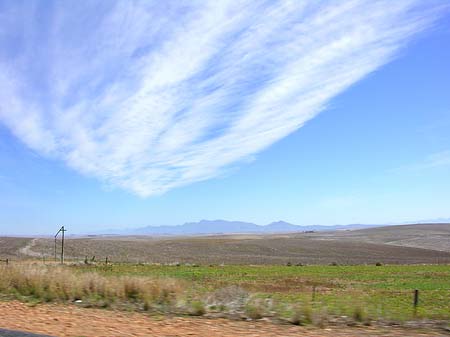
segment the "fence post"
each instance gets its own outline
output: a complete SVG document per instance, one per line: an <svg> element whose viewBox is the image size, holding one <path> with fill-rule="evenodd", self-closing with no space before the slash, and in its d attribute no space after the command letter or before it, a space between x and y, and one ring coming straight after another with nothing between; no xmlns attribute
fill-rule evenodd
<svg viewBox="0 0 450 337"><path fill-rule="evenodd" d="M7 257L6 261L6 265L10 264L9 263L9 259Z"/></svg>
<svg viewBox="0 0 450 337"><path fill-rule="evenodd" d="M312 299L313 303L315 301L316 291L316 285L313 285L312 292Z"/></svg>
<svg viewBox="0 0 450 337"><path fill-rule="evenodd" d="M414 308L414 318L417 314L417 309L419 301L419 290L415 289L417 290L414 290L414 300L413 304Z"/></svg>

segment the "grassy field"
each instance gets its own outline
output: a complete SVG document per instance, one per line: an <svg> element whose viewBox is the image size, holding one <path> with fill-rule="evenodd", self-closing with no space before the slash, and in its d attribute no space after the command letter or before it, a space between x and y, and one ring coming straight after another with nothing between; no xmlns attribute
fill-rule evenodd
<svg viewBox="0 0 450 337"><path fill-rule="evenodd" d="M70 301L79 300L85 306L110 307L159 313L169 313L203 315L221 314L255 318L268 316L297 323L327 324L337 320L345 322L395 321L399 322L416 319L450 320L450 265L342 266L173 266L124 264L107 265L75 265L63 267L24 264L16 267L1 267L0 292L4 295L30 301ZM419 290L419 305L415 314L412 306L414 288Z"/></svg>
<svg viewBox="0 0 450 337"><path fill-rule="evenodd" d="M321 310L325 309L336 315L352 315L357 308L363 310L363 315L374 318L381 317L404 320L412 318L413 289L419 289L420 305L417 310L417 316L440 319L450 319L450 265L386 266L245 266L199 267L185 266L134 266L125 264L115 266L111 269L96 268L101 275L128 275L178 279L189 282L200 292L209 293L227 286L236 285L263 298L271 298L279 305L278 312L289 311L287 308L295 305L306 306L310 304ZM312 302L313 286L315 290L315 298Z"/></svg>

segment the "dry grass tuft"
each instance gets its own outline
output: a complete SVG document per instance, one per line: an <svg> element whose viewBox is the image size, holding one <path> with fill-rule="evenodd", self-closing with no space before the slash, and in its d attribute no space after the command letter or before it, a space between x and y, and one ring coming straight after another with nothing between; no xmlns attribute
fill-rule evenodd
<svg viewBox="0 0 450 337"><path fill-rule="evenodd" d="M298 306L294 307L292 311L292 315L289 321L291 324L298 325L302 325L311 324L312 322L312 309L310 305L304 305L300 307Z"/></svg>
<svg viewBox="0 0 450 337"><path fill-rule="evenodd" d="M57 266L38 266L22 264L22 265L0 267L0 292L18 297L27 297L48 302L53 301L75 301L80 299L83 303L104 306L108 306L114 302L136 304L141 304L148 310L154 306L166 305L174 302L177 296L181 291L181 286L178 281L168 280L163 281L146 277L118 277L114 276L108 277L102 276L94 272L85 273L75 272L65 267Z"/></svg>
<svg viewBox="0 0 450 337"><path fill-rule="evenodd" d="M270 316L272 310L273 304L271 300L272 299L265 298L267 299L262 298L254 297L248 300L245 306L245 312L246 316L252 319L260 319L266 316Z"/></svg>

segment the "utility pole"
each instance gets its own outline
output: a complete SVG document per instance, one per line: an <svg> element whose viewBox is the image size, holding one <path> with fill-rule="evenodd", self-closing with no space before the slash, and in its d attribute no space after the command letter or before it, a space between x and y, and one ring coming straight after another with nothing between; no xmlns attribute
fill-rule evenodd
<svg viewBox="0 0 450 337"><path fill-rule="evenodd" d="M61 251L61 255L60 260L61 264L64 264L64 247L65 231L68 231L63 227L65 226L62 226L55 235L55 245L54 249L55 251L55 262L56 260L56 251L57 237L60 232L62 233L62 238Z"/></svg>
<svg viewBox="0 0 450 337"><path fill-rule="evenodd" d="M65 234L64 234L66 230L65 231L64 226L62 226L62 237L61 254L61 264L64 264L64 238Z"/></svg>

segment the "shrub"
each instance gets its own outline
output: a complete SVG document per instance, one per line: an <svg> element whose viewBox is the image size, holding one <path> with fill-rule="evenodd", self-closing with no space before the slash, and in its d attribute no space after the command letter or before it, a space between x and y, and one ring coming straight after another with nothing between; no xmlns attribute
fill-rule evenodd
<svg viewBox="0 0 450 337"><path fill-rule="evenodd" d="M260 298L253 298L249 300L248 300L246 304L245 305L245 313L248 318L255 319L260 319L264 316L266 312L270 311L270 309L272 305L272 300L267 298L266 299Z"/></svg>
<svg viewBox="0 0 450 337"><path fill-rule="evenodd" d="M310 306L304 306L302 311L303 315L303 319L305 324L311 324L312 322L312 310Z"/></svg>
<svg viewBox="0 0 450 337"><path fill-rule="evenodd" d="M352 316L354 320L358 322L362 322L364 321L366 316L364 310L361 306L356 306L354 309L353 314Z"/></svg>
<svg viewBox="0 0 450 337"><path fill-rule="evenodd" d="M193 316L201 316L205 314L206 312L203 302L199 300L195 300L190 303L190 307L189 314Z"/></svg>
<svg viewBox="0 0 450 337"><path fill-rule="evenodd" d="M297 325L301 325L310 324L312 321L312 311L310 306L308 305L303 305L305 306L298 307L298 306L293 308L293 310L292 315L289 321L292 324Z"/></svg>
<svg viewBox="0 0 450 337"><path fill-rule="evenodd" d="M300 312L296 310L296 311L293 312L292 316L289 321L291 324L298 325L303 325L302 317Z"/></svg>
<svg viewBox="0 0 450 337"><path fill-rule="evenodd" d="M149 311L152 307L150 302L146 300L144 301L143 310L145 311Z"/></svg>
<svg viewBox="0 0 450 337"><path fill-rule="evenodd" d="M252 304L248 303L245 307L245 312L246 316L252 319L261 319L263 316L263 312L261 307L255 304Z"/></svg>

